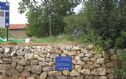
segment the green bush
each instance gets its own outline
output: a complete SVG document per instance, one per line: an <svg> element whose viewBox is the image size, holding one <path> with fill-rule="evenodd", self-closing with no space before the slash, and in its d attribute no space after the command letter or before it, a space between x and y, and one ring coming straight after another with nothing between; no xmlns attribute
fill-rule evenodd
<svg viewBox="0 0 126 79"><path fill-rule="evenodd" d="M0 37L4 38L6 35L6 30L2 28L0 28Z"/></svg>
<svg viewBox="0 0 126 79"><path fill-rule="evenodd" d="M126 79L126 50L124 50L118 54L117 65L113 71L113 73L116 79Z"/></svg>

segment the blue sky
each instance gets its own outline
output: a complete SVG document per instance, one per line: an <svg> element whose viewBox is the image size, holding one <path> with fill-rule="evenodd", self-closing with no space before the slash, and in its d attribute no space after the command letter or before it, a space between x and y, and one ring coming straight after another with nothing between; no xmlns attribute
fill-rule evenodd
<svg viewBox="0 0 126 79"><path fill-rule="evenodd" d="M18 13L18 6L19 8L18 3L22 0L8 0L9 3L10 1L10 24L22 24L27 23L27 18L26 20L25 14L22 14ZM74 11L77 12L81 9L82 5L80 5L76 7ZM1 1L7 1L5 0L0 0Z"/></svg>

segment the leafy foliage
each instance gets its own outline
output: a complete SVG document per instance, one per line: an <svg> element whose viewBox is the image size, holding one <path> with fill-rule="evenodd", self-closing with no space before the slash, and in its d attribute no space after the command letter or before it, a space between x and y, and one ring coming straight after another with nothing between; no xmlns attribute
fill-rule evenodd
<svg viewBox="0 0 126 79"><path fill-rule="evenodd" d="M1 28L0 29L0 37L4 38L6 35L6 30Z"/></svg>
<svg viewBox="0 0 126 79"><path fill-rule="evenodd" d="M64 25L65 25L63 21L63 17L69 15L73 14L73 8L77 6L75 5L78 5L78 3L71 3L71 1L69 0L42 0L39 2L35 0L21 0L23 1L19 3L20 7L19 8L20 13L24 13L27 9L27 16L29 24L29 26L27 30L29 36L38 36L38 37L42 36L57 35L64 32Z"/></svg>

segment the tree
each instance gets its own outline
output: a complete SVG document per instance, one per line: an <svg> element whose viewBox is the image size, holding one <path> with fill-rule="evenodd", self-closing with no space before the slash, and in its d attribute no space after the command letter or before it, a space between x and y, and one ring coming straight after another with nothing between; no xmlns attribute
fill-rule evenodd
<svg viewBox="0 0 126 79"><path fill-rule="evenodd" d="M87 20L88 24L88 28L92 29L94 32L95 33L102 37L103 41L104 39L104 44L102 45L106 45L107 48L113 47L117 46L115 47L125 47L123 46L118 45L119 41L120 39L120 43L124 43L125 41L125 40L122 36L122 31L124 35L126 31L126 8L125 10L126 4L125 6L126 2L125 0L89 0L85 2L84 5L83 10L82 8L81 13L85 15L85 17Z"/></svg>
<svg viewBox="0 0 126 79"><path fill-rule="evenodd" d="M42 0L39 2L38 2L35 0L21 0L23 1L19 3L20 7L19 6L20 13L24 13L27 9L27 16L29 24L27 25L29 25L28 30L28 34L31 36L41 36L56 35L64 32L64 26L63 17L69 15L73 14L73 8L80 3L74 3L70 2L73 0Z"/></svg>

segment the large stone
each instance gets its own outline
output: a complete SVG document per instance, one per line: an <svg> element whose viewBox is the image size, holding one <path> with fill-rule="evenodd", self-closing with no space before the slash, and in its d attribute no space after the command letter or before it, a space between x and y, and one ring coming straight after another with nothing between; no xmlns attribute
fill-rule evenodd
<svg viewBox="0 0 126 79"><path fill-rule="evenodd" d="M47 77L47 72L44 72L40 74L40 78L38 79L46 79Z"/></svg>
<svg viewBox="0 0 126 79"><path fill-rule="evenodd" d="M29 77L26 79L35 79L35 77Z"/></svg>
<svg viewBox="0 0 126 79"><path fill-rule="evenodd" d="M91 63L92 62L96 62L96 58L90 58Z"/></svg>
<svg viewBox="0 0 126 79"><path fill-rule="evenodd" d="M110 62L106 63L106 66L109 67L113 67L114 65L114 63L113 62Z"/></svg>
<svg viewBox="0 0 126 79"><path fill-rule="evenodd" d="M76 79L84 79L84 76L77 76Z"/></svg>
<svg viewBox="0 0 126 79"><path fill-rule="evenodd" d="M16 67L16 69L18 72L22 72L24 67L19 65Z"/></svg>
<svg viewBox="0 0 126 79"><path fill-rule="evenodd" d="M38 65L39 63L39 61L37 60L31 60L31 65Z"/></svg>
<svg viewBox="0 0 126 79"><path fill-rule="evenodd" d="M86 52L85 57L89 57L88 58L93 56L93 54L91 53L87 53Z"/></svg>
<svg viewBox="0 0 126 79"><path fill-rule="evenodd" d="M76 71L81 72L82 68L82 66L80 65L75 65L75 67Z"/></svg>
<svg viewBox="0 0 126 79"><path fill-rule="evenodd" d="M56 79L69 79L65 76L57 76Z"/></svg>
<svg viewBox="0 0 126 79"><path fill-rule="evenodd" d="M70 73L68 70L64 70L63 73L63 75L67 76L71 74Z"/></svg>
<svg viewBox="0 0 126 79"><path fill-rule="evenodd" d="M85 62L81 61L82 60L78 60L77 63L79 65L85 65Z"/></svg>
<svg viewBox="0 0 126 79"><path fill-rule="evenodd" d="M4 49L0 47L0 54L1 52L2 54Z"/></svg>
<svg viewBox="0 0 126 79"><path fill-rule="evenodd" d="M92 73L94 75L101 75L102 76L106 75L106 68L102 67L99 67L101 68L94 69Z"/></svg>
<svg viewBox="0 0 126 79"><path fill-rule="evenodd" d="M11 52L11 48L10 47L7 47L6 49L5 47L4 54L9 54Z"/></svg>
<svg viewBox="0 0 126 79"><path fill-rule="evenodd" d="M11 64L12 68L15 68L16 66L16 62L12 62Z"/></svg>
<svg viewBox="0 0 126 79"><path fill-rule="evenodd" d="M108 74L108 79L114 79L114 75L112 74Z"/></svg>
<svg viewBox="0 0 126 79"><path fill-rule="evenodd" d="M3 62L2 58L1 60L0 58L0 64L4 63Z"/></svg>
<svg viewBox="0 0 126 79"><path fill-rule="evenodd" d="M98 64L104 64L105 63L105 59L103 58L98 58L96 62Z"/></svg>
<svg viewBox="0 0 126 79"><path fill-rule="evenodd" d="M49 63L47 62L39 62L39 66L40 65L44 67L48 66Z"/></svg>
<svg viewBox="0 0 126 79"><path fill-rule="evenodd" d="M83 79L94 79L94 76L85 76L85 78Z"/></svg>
<svg viewBox="0 0 126 79"><path fill-rule="evenodd" d="M99 77L99 79L107 79L107 77L106 76L103 76Z"/></svg>
<svg viewBox="0 0 126 79"><path fill-rule="evenodd" d="M117 59L117 55L112 55L111 58L112 61L116 61Z"/></svg>
<svg viewBox="0 0 126 79"><path fill-rule="evenodd" d="M73 70L70 72L70 76L80 76L80 73L74 70Z"/></svg>
<svg viewBox="0 0 126 79"><path fill-rule="evenodd" d="M26 65L26 63L27 61L23 59L21 60L20 60L18 64L20 65L24 65L22 66Z"/></svg>
<svg viewBox="0 0 126 79"><path fill-rule="evenodd" d="M33 65L31 69L31 72L34 74L40 74L42 70L40 69L42 69L40 65Z"/></svg>
<svg viewBox="0 0 126 79"><path fill-rule="evenodd" d="M84 57L83 60L84 61L86 62L90 60L89 59L88 57Z"/></svg>
<svg viewBox="0 0 126 79"><path fill-rule="evenodd" d="M50 67L44 67L42 70L45 72L50 71L53 69Z"/></svg>
<svg viewBox="0 0 126 79"><path fill-rule="evenodd" d="M7 64L11 64L11 58L3 58L4 63Z"/></svg>
<svg viewBox="0 0 126 79"><path fill-rule="evenodd" d="M91 73L90 69L82 69L81 73L83 73L85 75L91 75Z"/></svg>
<svg viewBox="0 0 126 79"><path fill-rule="evenodd" d="M57 72L58 73L57 71L49 71L48 74L50 76L55 76Z"/></svg>
<svg viewBox="0 0 126 79"><path fill-rule="evenodd" d="M69 50L68 55L73 56L77 55L77 52L75 51L70 51Z"/></svg>
<svg viewBox="0 0 126 79"><path fill-rule="evenodd" d="M25 53L25 59L28 60L34 59L33 58L33 53Z"/></svg>
<svg viewBox="0 0 126 79"><path fill-rule="evenodd" d="M21 72L21 76L28 77L30 76L30 72L26 71L22 71L24 72Z"/></svg>
<svg viewBox="0 0 126 79"><path fill-rule="evenodd" d="M17 79L25 79L25 77L21 76Z"/></svg>
<svg viewBox="0 0 126 79"><path fill-rule="evenodd" d="M24 56L25 52L23 51L20 51L16 52L18 56Z"/></svg>
<svg viewBox="0 0 126 79"><path fill-rule="evenodd" d="M79 56L75 56L75 60L78 60L76 61L80 60L80 57Z"/></svg>

